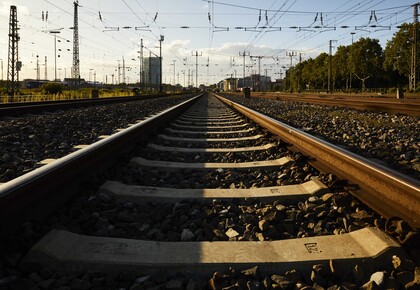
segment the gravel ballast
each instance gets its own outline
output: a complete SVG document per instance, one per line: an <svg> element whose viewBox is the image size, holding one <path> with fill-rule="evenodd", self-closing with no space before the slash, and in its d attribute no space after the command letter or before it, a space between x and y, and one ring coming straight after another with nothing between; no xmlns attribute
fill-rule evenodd
<svg viewBox="0 0 420 290"><path fill-rule="evenodd" d="M117 104L96 106L71 110L52 112L44 114L24 116L17 118L0 120L0 182L6 182L36 168L36 163L48 158L60 158L74 151L73 146L84 144L91 144L98 140L99 136L113 134L116 129L123 128L130 124L187 100L191 96L172 96L168 97Z"/></svg>
<svg viewBox="0 0 420 290"><path fill-rule="evenodd" d="M420 179L420 118L401 114L379 113L352 109L348 108L309 104L298 102L276 100L260 98L246 98L241 96L225 95L228 99L244 105L287 124L332 143L411 176Z"/></svg>

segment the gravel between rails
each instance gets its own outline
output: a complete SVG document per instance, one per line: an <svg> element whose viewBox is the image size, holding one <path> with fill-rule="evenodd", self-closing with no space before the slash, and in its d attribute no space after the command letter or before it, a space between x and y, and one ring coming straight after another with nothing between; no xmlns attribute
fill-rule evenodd
<svg viewBox="0 0 420 290"><path fill-rule="evenodd" d="M335 107L302 103L298 102L274 100L259 98L246 98L242 96L225 95L226 98L244 105L299 129L316 136L385 165L420 180L420 118L411 116L372 112L339 107Z"/></svg>
<svg viewBox="0 0 420 290"><path fill-rule="evenodd" d="M93 144L100 135L109 135L119 128L124 128L129 124L187 100L191 96L172 96L161 98L109 105L103 105L92 107L48 113L11 119L0 120L0 182L6 182L36 168L36 163L47 158L60 158L74 151L73 146L83 144Z"/></svg>

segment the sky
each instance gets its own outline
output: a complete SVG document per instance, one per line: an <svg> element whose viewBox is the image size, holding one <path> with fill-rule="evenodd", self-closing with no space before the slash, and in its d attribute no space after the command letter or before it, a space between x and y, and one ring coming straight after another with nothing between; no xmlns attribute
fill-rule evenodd
<svg viewBox="0 0 420 290"><path fill-rule="evenodd" d="M377 38L384 49L401 23L413 21L413 5L418 1L391 0L226 0L79 0L78 12L80 75L86 80L113 83L118 81L118 65L125 65L125 82L131 83L139 80L139 70L140 44L143 39L143 56L159 56L159 40L162 35L163 83L187 85L195 83L198 69L198 83L209 85L229 77L243 77L243 64L245 59L245 75L256 73L269 76L273 79L281 78L289 66L329 51L329 44L331 39L333 54L339 45L348 45L362 37ZM0 56L2 64L2 79L7 79L8 42L10 5L16 5L20 40L19 45L19 59L23 65L18 79L36 78L38 61L40 78L45 79L45 66L48 79L53 80L57 70L57 78L71 77L73 45L74 7L73 0L1 0L0 5ZM122 67L119 79L123 82ZM58 61L55 67L55 52Z"/></svg>

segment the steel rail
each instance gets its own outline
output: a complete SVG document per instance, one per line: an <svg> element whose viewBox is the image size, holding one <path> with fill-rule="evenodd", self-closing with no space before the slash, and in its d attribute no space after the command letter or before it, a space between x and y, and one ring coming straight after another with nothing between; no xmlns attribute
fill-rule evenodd
<svg viewBox="0 0 420 290"><path fill-rule="evenodd" d="M64 203L74 195L80 184L88 179L94 173L98 173L106 169L122 154L127 151L148 134L177 116L196 101L199 95L136 124L97 142L19 177L0 185L0 236L12 233L22 222L32 219L42 219L50 214L60 205Z"/></svg>
<svg viewBox="0 0 420 290"><path fill-rule="evenodd" d="M299 151L315 159L309 163L315 167L324 172L332 173L339 177L348 181L348 187L349 191L373 209L382 215L387 218L397 216L408 222L414 229L420 229L420 182L413 178L407 176L329 143L260 113L241 105L217 95L216 96L222 101L235 109L290 144Z"/></svg>

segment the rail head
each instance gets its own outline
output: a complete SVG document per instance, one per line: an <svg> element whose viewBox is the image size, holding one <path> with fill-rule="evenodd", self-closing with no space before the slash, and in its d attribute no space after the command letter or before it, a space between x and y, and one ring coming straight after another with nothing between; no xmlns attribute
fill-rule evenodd
<svg viewBox="0 0 420 290"><path fill-rule="evenodd" d="M420 229L420 182L415 179L388 168L313 136L237 103L216 95L222 101L234 108L273 133L279 136L285 141L292 144L298 150L309 156L314 158L313 165L321 171L332 173L343 179L347 180L350 185L354 184L354 187L349 187L349 189L355 196L385 217L389 218L397 216L407 221L414 229Z"/></svg>

